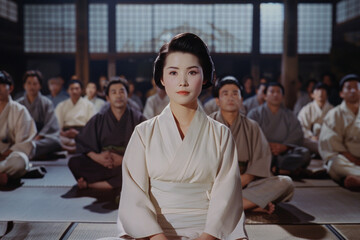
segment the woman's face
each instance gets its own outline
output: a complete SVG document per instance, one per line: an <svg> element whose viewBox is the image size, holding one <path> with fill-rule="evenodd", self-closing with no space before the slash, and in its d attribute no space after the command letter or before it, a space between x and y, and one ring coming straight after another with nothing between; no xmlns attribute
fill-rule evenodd
<svg viewBox="0 0 360 240"><path fill-rule="evenodd" d="M200 64L199 60L195 55L188 53L178 52L174 52L169 54L166 59L163 71L163 75L161 81L165 88L167 94L171 102L182 105L188 105L197 104L197 99L202 89L203 81L203 70Z"/></svg>

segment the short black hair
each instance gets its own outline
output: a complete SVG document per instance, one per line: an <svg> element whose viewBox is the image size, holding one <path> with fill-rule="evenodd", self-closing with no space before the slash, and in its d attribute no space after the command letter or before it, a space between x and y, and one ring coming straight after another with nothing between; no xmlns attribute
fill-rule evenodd
<svg viewBox="0 0 360 240"><path fill-rule="evenodd" d="M220 97L219 96L220 89L225 85L229 84L233 84L237 86L239 88L241 95L242 98L243 94L243 86L238 79L233 76L229 75L224 77L223 77L216 81L216 83L214 87L213 96L216 98Z"/></svg>
<svg viewBox="0 0 360 240"><path fill-rule="evenodd" d="M340 80L339 86L340 84L340 91L344 90L343 89L344 84L349 81L356 81L360 82L360 77L358 75L354 74L349 74L345 76Z"/></svg>
<svg viewBox="0 0 360 240"><path fill-rule="evenodd" d="M269 83L268 83L264 91L264 94L267 94L267 91L269 87L277 87L281 88L281 90L284 97L285 93L285 90L282 84L278 82L271 82Z"/></svg>
<svg viewBox="0 0 360 240"><path fill-rule="evenodd" d="M23 84L25 84L28 77L36 77L38 80L40 85L42 86L43 81L43 77L41 72L37 70L30 70L26 71L24 75L22 81L23 79Z"/></svg>
<svg viewBox="0 0 360 240"><path fill-rule="evenodd" d="M211 86L213 82L215 69L213 62L208 49L205 43L196 35L192 33L182 33L175 36L170 42L165 44L161 47L158 55L154 63L153 75L156 84L159 88L164 89L164 87L161 82L163 75L163 70L167 56L171 53L178 52L189 53L194 55L198 58L203 71L204 77L204 82L203 89L207 88Z"/></svg>
<svg viewBox="0 0 360 240"><path fill-rule="evenodd" d="M12 78L10 74L5 71L1 70L0 73L0 84L6 84L10 86L14 85L13 79Z"/></svg>
<svg viewBox="0 0 360 240"><path fill-rule="evenodd" d="M318 82L313 86L312 90L312 94L315 90L319 89L323 89L326 90L327 94L329 93L329 89L328 85L324 84L326 83L320 82Z"/></svg>
<svg viewBox="0 0 360 240"><path fill-rule="evenodd" d="M129 86L127 80L118 76L114 76L116 77L112 77L108 83L105 89L105 92L106 96L110 96L109 95L110 86L114 84L122 84L125 88L127 93L129 93Z"/></svg>
<svg viewBox="0 0 360 240"><path fill-rule="evenodd" d="M83 89L83 85L81 81L77 79L73 79L69 81L68 86L68 90L69 88L72 84L79 84L81 88L82 89Z"/></svg>

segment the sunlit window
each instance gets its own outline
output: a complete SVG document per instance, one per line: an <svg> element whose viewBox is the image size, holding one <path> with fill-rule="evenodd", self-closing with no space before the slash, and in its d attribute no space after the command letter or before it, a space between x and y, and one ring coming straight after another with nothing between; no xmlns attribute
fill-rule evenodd
<svg viewBox="0 0 360 240"><path fill-rule="evenodd" d="M89 51L92 53L104 53L108 52L108 4L90 4L89 7Z"/></svg>

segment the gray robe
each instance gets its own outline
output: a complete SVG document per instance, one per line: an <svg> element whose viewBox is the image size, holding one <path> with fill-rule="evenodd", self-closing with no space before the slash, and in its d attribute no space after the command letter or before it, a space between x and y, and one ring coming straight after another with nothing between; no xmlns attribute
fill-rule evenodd
<svg viewBox="0 0 360 240"><path fill-rule="evenodd" d="M283 107L281 107L277 113L273 115L266 102L264 104L252 110L248 113L248 117L254 120L258 123L269 142L279 143L288 146L290 149L286 152L279 155L274 158L277 167L285 170L294 171L302 167L306 167L310 161L310 154L309 150L301 146L303 142L303 134L301 126L294 114L289 110Z"/></svg>
<svg viewBox="0 0 360 240"><path fill-rule="evenodd" d="M54 108L52 102L46 97L39 93L38 97L34 101L33 103L30 103L27 98L26 95L17 100L21 104L25 106L34 120L36 124L37 134L44 138L40 140L32 140L35 144L36 148L35 154L31 158L36 158L53 152L61 150L60 137L60 131L58 122L54 112Z"/></svg>
<svg viewBox="0 0 360 240"><path fill-rule="evenodd" d="M294 188L291 178L287 176L273 176L270 171L271 159L271 152L267 140L256 122L239 113L238 116L231 126L228 125L223 118L220 111L217 111L209 116L229 127L235 140L238 154L238 158L241 174L248 174L257 177L243 189L243 197L264 209L269 202L278 202L290 200L293 194Z"/></svg>
<svg viewBox="0 0 360 240"><path fill-rule="evenodd" d="M257 98L257 95L255 95L247 99L243 102L244 107L246 111L246 113L248 113L253 109L259 106L260 106L259 102Z"/></svg>

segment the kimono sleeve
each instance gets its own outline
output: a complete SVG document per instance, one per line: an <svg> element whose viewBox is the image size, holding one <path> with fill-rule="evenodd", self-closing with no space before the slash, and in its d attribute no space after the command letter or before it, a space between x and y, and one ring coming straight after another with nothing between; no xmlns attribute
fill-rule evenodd
<svg viewBox="0 0 360 240"><path fill-rule="evenodd" d="M100 127L101 130L101 124L99 120L100 116L101 115L96 115L92 118L91 118L85 126L76 137L76 150L78 153L82 153L86 154L90 152L100 153L101 151L101 147L99 141L99 136L98 131Z"/></svg>
<svg viewBox="0 0 360 240"><path fill-rule="evenodd" d="M234 141L230 132L230 130L223 126L220 146L222 153L220 164L210 195L210 200L205 229L205 232L219 239L224 239L232 233L237 226L237 232L236 237L233 233L234 239L242 238L246 238L244 227L240 227L240 232L239 229L238 224L244 224L240 222L240 220L243 213L242 196L242 190L236 150Z"/></svg>
<svg viewBox="0 0 360 240"><path fill-rule="evenodd" d="M59 125L57 119L55 115L54 109L52 104L51 101L49 101L44 104L45 110L45 117L44 122L45 124L41 130L38 134L38 135L45 136L49 134L54 134L54 133L58 134L59 132Z"/></svg>
<svg viewBox="0 0 360 240"><path fill-rule="evenodd" d="M309 109L309 105L307 105L301 109L297 117L301 125L303 133L305 138L310 138L314 135L311 129L311 122L308 116L309 112L308 114Z"/></svg>
<svg viewBox="0 0 360 240"><path fill-rule="evenodd" d="M163 232L163 231L157 222L156 212L149 195L149 184L150 184L148 172L146 164L145 147L140 135L138 126L136 127L129 142L123 159L122 168L122 173L123 179L121 197L119 207L117 223L119 234L120 237L127 236L134 238L142 238L154 235Z"/></svg>
<svg viewBox="0 0 360 240"><path fill-rule="evenodd" d="M346 146L344 145L342 133L344 130L344 122L341 116L336 115L334 110L331 110L326 116L323 123L320 134L319 139L319 151L322 158L327 162L331 158L337 155L341 152L346 152L347 150Z"/></svg>
<svg viewBox="0 0 360 240"><path fill-rule="evenodd" d="M288 119L288 134L286 138L283 143L284 145L291 146L302 146L303 142L303 134L302 129L300 123L293 113L289 111L287 115Z"/></svg>
<svg viewBox="0 0 360 240"><path fill-rule="evenodd" d="M35 137L36 133L36 128L35 123L32 118L28 111L24 108L20 109L17 115L18 116L14 116L15 126L14 133L15 139L15 143L9 148L13 151L19 151L24 153L28 156L29 156L34 147L32 143L32 139Z"/></svg>

